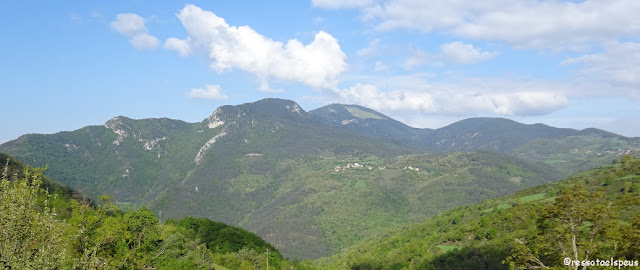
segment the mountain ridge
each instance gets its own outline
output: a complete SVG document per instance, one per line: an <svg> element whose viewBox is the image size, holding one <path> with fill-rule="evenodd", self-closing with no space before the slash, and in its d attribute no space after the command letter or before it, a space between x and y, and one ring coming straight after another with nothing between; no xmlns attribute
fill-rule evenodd
<svg viewBox="0 0 640 270"><path fill-rule="evenodd" d="M164 117L156 117L135 119L122 115L116 116L107 121L102 125L106 125L111 121L115 119L124 119L136 121L147 120L156 120L180 122L189 124L204 123L214 125L213 122L216 116L216 112L228 110L235 110L253 104L258 104L262 105L269 104L275 104L270 101L283 102L288 102L291 106L292 111L300 111L301 113L313 115L317 119L322 119L322 122L333 121L335 125L336 119L321 115L323 110L335 110L335 108L357 108L367 112L370 112L382 118L381 120L390 120L409 129L430 132L445 129L451 129L456 126L473 121L474 125L478 125L482 122L493 121L505 121L529 127L540 127L570 131L583 134L596 133L605 136L614 136L626 138L640 138L640 137L628 137L608 131L591 127L582 129L562 128L552 126L542 123L524 124L508 118L498 117L472 117L463 119L449 124L439 128L420 128L412 127L404 123L379 112L359 105L353 104L332 103L309 111L308 112L303 109L295 102L291 100L275 98L266 98L253 102L249 102L236 105L223 105L214 110L210 116L205 118L199 122L188 122L183 120ZM20 137L28 135L51 135L63 132L73 132L71 131L61 131L53 133L30 133L22 135ZM366 119L371 117L360 118L352 115L352 118ZM98 125L89 125L85 127L100 126ZM7 141L2 144L17 140L17 139ZM342 119L341 121L350 120L348 119Z"/></svg>
<svg viewBox="0 0 640 270"><path fill-rule="evenodd" d="M539 162L543 162L564 170L567 175L606 164L626 153L640 153L640 137L626 137L609 132L593 128L587 128L580 130L565 128L559 128L540 123L532 124L523 124L509 119L497 117L483 117L467 118L437 129L421 129L413 128L398 121L392 122L387 119L375 119L368 122L360 121L351 122L351 119L358 118L348 112L344 108L356 105L333 104L316 109L310 112L315 118L328 124L354 130L398 145L429 152L445 152L487 150L500 152ZM380 127L388 123L390 127L385 129ZM341 107L343 113L337 113Z"/></svg>
<svg viewBox="0 0 640 270"><path fill-rule="evenodd" d="M360 238L434 214L447 208L513 192L528 186L542 184L567 175L577 168L606 164L619 155L618 149L632 150L635 142L623 137L603 137L594 131L560 138L543 137L510 146L502 153L490 152L492 144L503 144L500 132L488 133L484 141L466 140L479 130L490 129L486 124L466 125L458 124L443 130L426 130L414 129L373 110L359 106L334 104L324 110L305 111L294 101L279 99L265 99L256 102L221 106L201 121L193 123L165 118L139 119L117 116L100 125L47 135L39 134L26 135L1 145L0 150L35 166L50 165L49 175L93 198L110 193L121 208L130 210L147 204L163 218L179 218L185 215L208 218L244 227L273 243L285 254L297 258L309 258L335 252ZM457 143L465 147L438 149L422 136L446 136L461 129ZM472 120L504 123L514 125L511 120ZM337 113L324 118L322 114L331 113L330 108ZM379 210L370 210L369 205L379 205ZM357 119L344 125L341 121ZM352 229L345 234L343 227ZM529 126L517 123L516 127ZM572 151L579 146L579 152Z"/></svg>

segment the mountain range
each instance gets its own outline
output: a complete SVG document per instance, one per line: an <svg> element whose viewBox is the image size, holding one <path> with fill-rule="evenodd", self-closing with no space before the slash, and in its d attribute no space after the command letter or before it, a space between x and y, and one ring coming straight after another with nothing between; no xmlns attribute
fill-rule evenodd
<svg viewBox="0 0 640 270"><path fill-rule="evenodd" d="M438 129L420 129L411 127L373 110L355 105L332 104L308 112L325 123L337 127L345 127L394 144L428 152L445 152L487 150L510 154L529 160L547 163L555 166L569 174L609 163L613 157L618 157L623 154L640 151L640 138L630 138L594 128L580 130L553 127L543 124L533 124L529 125L502 118L470 118L459 121Z"/></svg>
<svg viewBox="0 0 640 270"><path fill-rule="evenodd" d="M149 206L161 220L189 216L204 217L242 227L256 233L291 258L316 258L333 254L361 240L388 230L401 227L457 206L480 202L559 179L577 171L609 163L623 154L640 151L640 138L628 138L596 129L577 130L556 128L540 124L527 125L500 118L469 118L438 129L421 129L413 128L373 110L354 105L333 104L308 112L291 100L265 99L252 103L220 107L201 122L193 123L164 118L135 120L122 116L115 117L100 126L89 126L75 131L52 134L29 134L0 145L0 151L34 166L49 166L48 176L92 198L105 194L111 194L121 208L137 208L143 205Z"/></svg>

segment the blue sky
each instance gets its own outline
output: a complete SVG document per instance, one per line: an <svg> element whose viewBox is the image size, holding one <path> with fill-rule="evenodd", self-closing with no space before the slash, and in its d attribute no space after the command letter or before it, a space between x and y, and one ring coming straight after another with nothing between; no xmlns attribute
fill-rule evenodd
<svg viewBox="0 0 640 270"><path fill-rule="evenodd" d="M438 128L464 118L479 116L503 117L526 123L545 123L553 126L577 128L596 127L628 136L640 136L640 22L640 2L635 0L539 1L517 0L458 1L370 0L314 0L310 1L36 1L3 1L0 5L0 37L0 87L4 116L0 121L0 143L27 133L52 133L100 124L119 114L134 118L168 117L193 122L201 121L221 105L251 102L268 97L292 99L308 111L331 103L359 104L379 111L415 127Z"/></svg>

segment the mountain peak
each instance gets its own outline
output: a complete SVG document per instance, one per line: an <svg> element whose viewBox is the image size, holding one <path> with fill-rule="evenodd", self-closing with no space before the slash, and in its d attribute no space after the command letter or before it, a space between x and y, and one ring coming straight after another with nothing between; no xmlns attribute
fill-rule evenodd
<svg viewBox="0 0 640 270"><path fill-rule="evenodd" d="M308 117L307 112L302 109L296 102L289 100L274 98L266 98L255 102L236 105L225 105L218 108L205 120L205 122L209 128L215 128L223 125L231 121L236 121L240 119L252 120L261 119L286 119L293 120Z"/></svg>
<svg viewBox="0 0 640 270"><path fill-rule="evenodd" d="M583 135L588 135L592 134L593 135L597 135L601 137L605 137L611 138L616 137L620 138L625 137L614 133L613 133L603 130L595 128L586 128L584 129L579 131L578 134Z"/></svg>
<svg viewBox="0 0 640 270"><path fill-rule="evenodd" d="M111 130L118 135L118 137L114 142L114 144L119 145L121 141L122 143L123 138L127 137L131 131L132 130L131 126L130 126L123 122L123 121L130 120L129 118L122 116L116 116L106 122L105 121L104 127Z"/></svg>
<svg viewBox="0 0 640 270"><path fill-rule="evenodd" d="M326 106L319 108L313 111L313 114L318 115L324 115L323 119L324 118L342 122L346 121L350 123L360 120L370 119L375 120L389 120L390 118L383 114L368 108L357 105L337 104L331 104Z"/></svg>
<svg viewBox="0 0 640 270"><path fill-rule="evenodd" d="M292 113L300 115L307 114L295 101L283 99L273 98L266 98L252 103L247 103L239 105L238 106L244 107L250 110L267 113L282 112Z"/></svg>
<svg viewBox="0 0 640 270"><path fill-rule="evenodd" d="M106 127L108 126L121 125L123 120L125 120L130 119L124 116L120 115L112 118L104 123L105 128Z"/></svg>
<svg viewBox="0 0 640 270"><path fill-rule="evenodd" d="M332 126L336 126L354 130L383 140L389 142L412 147L422 147L424 136L432 131L429 129L418 129L410 127L381 113L368 108L357 105L335 104L331 104L309 112L314 118L321 122Z"/></svg>

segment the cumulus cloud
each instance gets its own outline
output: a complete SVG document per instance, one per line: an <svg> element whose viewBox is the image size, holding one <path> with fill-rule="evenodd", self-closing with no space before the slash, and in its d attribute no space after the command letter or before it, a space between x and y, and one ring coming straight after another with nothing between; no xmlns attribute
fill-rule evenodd
<svg viewBox="0 0 640 270"><path fill-rule="evenodd" d="M384 92L379 90L376 86L369 84L359 84L352 87L344 89L336 89L334 93L342 103L353 104L359 104L376 110L393 111L433 112L435 112L434 108L434 99L431 94L408 91L392 91Z"/></svg>
<svg viewBox="0 0 640 270"><path fill-rule="evenodd" d="M159 43L159 40L155 37L147 33L142 33L144 34L139 34L132 37L130 37L130 43L135 47L133 48L142 49L153 49L157 47Z"/></svg>
<svg viewBox="0 0 640 270"><path fill-rule="evenodd" d="M205 88L195 88L190 90L187 94L188 97L198 99L205 99L224 100L228 98L228 96L221 91L221 87L218 85L206 85Z"/></svg>
<svg viewBox="0 0 640 270"><path fill-rule="evenodd" d="M165 42L164 47L168 49L177 51L181 56L187 56L191 54L191 47L189 43L189 39L185 40L181 40L176 38L168 38Z"/></svg>
<svg viewBox="0 0 640 270"><path fill-rule="evenodd" d="M640 43L634 42L609 42L604 44L602 52L592 54L588 54L573 58L569 58L561 63L565 65L583 65L579 72L579 77L578 81L591 85L593 87L584 87L585 90L595 87L600 89L592 89L599 92L604 91L609 92L601 94L611 94L612 89L620 95L629 96L640 99L640 58Z"/></svg>
<svg viewBox="0 0 640 270"><path fill-rule="evenodd" d="M148 30L144 23L144 19L140 16L134 13L121 13L116 16L116 20L111 22L111 28L115 30L129 39L130 43L137 49L154 49L159 45L160 41L155 37L149 34Z"/></svg>
<svg viewBox="0 0 640 270"><path fill-rule="evenodd" d="M339 103L358 104L388 113L458 115L468 116L485 113L509 116L524 116L543 115L568 106L568 98L563 94L565 86L541 82L525 82L497 79L479 79L461 82L456 84L441 82L416 85L411 89L398 89L391 86L393 90L386 91L373 84L360 84L344 89L334 89L332 93L334 99Z"/></svg>
<svg viewBox="0 0 640 270"><path fill-rule="evenodd" d="M372 2L372 0L312 0L312 4L316 7L326 8L331 9L345 8L364 7L370 5Z"/></svg>
<svg viewBox="0 0 640 270"><path fill-rule="evenodd" d="M623 37L637 37L640 27L637 21L637 14L640 14L640 0L602 0L568 1L544 0L539 1L519 0L454 1L444 0L425 1L421 0L389 0L380 4L372 3L367 6L361 5L364 19L373 21L379 30L390 30L400 28L429 32L435 31L444 32L466 38L488 40L503 41L522 48L547 48L570 47L596 41L596 42ZM346 6L331 6L337 8Z"/></svg>
<svg viewBox="0 0 640 270"><path fill-rule="evenodd" d="M480 51L471 44L466 44L458 41L441 45L442 55L447 61L460 64L471 64L476 62L491 59L497 54L493 52Z"/></svg>
<svg viewBox="0 0 640 270"><path fill-rule="evenodd" d="M165 43L165 47L176 51L182 55L188 55L197 50L204 50L211 61L210 67L219 72L234 69L239 69L254 74L260 82L260 90L270 90L268 83L269 79L274 78L280 80L300 82L310 86L320 88L335 87L339 75L347 69L346 57L335 38L326 32L318 32L315 36L313 41L305 45L295 39L291 39L285 44L275 41L258 33L247 26L231 26L222 18L209 11L205 11L194 5L187 5L177 16L181 21L188 34L186 39L169 38Z"/></svg>
<svg viewBox="0 0 640 270"><path fill-rule="evenodd" d="M568 101L567 97L559 93L548 91L532 91L521 90L512 92L478 92L474 91L458 92L440 92L440 99L443 104L448 104L448 108L440 108L444 113L462 115L470 113L474 114L479 113L487 113L510 116L530 116L547 114L564 107L568 106Z"/></svg>

